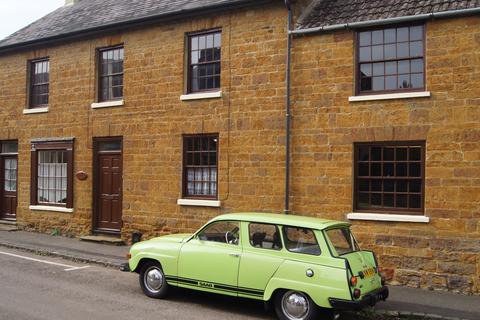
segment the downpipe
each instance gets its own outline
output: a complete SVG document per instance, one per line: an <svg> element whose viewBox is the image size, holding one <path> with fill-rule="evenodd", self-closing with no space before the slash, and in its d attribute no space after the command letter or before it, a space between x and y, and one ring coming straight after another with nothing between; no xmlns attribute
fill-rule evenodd
<svg viewBox="0 0 480 320"><path fill-rule="evenodd" d="M291 33L292 27L292 14L291 5L289 0L285 0L285 5L288 11L287 34L287 47L286 70L286 112L285 110L286 118L286 144L285 153L286 157L285 164L285 189L284 210L284 214L290 214L290 163L291 131L291 86L291 57L292 37Z"/></svg>

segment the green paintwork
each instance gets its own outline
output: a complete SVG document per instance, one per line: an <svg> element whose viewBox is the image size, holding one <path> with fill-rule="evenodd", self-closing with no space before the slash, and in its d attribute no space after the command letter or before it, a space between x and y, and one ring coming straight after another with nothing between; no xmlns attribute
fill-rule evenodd
<svg viewBox="0 0 480 320"><path fill-rule="evenodd" d="M267 301L271 299L276 290L283 289L300 291L308 294L319 307L331 308L328 298L352 300L351 289L348 281L352 275L358 276L360 272L377 267L373 253L366 251L357 251L338 257L329 239L325 235L324 230L351 226L345 222L290 215L258 213L236 213L218 216L210 221L193 235L183 234L165 236L134 244L131 249L130 270L138 272L142 259L153 259L160 263L170 285L235 296L239 296ZM283 245L281 250L277 250L254 247L249 242L248 226L250 222L273 224L279 227L290 226L313 229L321 251L321 255L313 255L291 252L286 249L282 231L280 237ZM201 240L196 235L207 226L215 221L238 221L240 226L240 240L238 244L223 243ZM356 288L361 289L362 296L381 287L381 277L376 271L371 277L359 278ZM307 270L312 270L314 275L310 277L306 276Z"/></svg>

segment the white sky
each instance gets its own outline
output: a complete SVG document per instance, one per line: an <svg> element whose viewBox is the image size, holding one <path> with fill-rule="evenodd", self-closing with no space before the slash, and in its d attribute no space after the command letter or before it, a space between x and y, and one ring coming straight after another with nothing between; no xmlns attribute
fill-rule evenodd
<svg viewBox="0 0 480 320"><path fill-rule="evenodd" d="M20 29L26 26L58 8L64 5L65 0L0 0L0 40Z"/></svg>

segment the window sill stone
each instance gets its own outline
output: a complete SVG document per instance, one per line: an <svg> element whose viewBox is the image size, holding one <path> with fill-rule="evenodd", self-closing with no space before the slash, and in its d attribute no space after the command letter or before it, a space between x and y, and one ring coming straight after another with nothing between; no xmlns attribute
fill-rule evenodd
<svg viewBox="0 0 480 320"><path fill-rule="evenodd" d="M194 206L213 207L219 207L221 206L221 202L217 200L210 200L190 199L178 199L177 201L177 205L186 206Z"/></svg>
<svg viewBox="0 0 480 320"><path fill-rule="evenodd" d="M35 211L47 211L54 212L73 213L75 209L71 208L60 207L52 206L36 205L32 205L28 207L30 208L28 209Z"/></svg>
<svg viewBox="0 0 480 320"><path fill-rule="evenodd" d="M24 115L35 114L44 113L48 113L49 109L49 107L43 107L41 108L36 108L28 109L24 109L23 112Z"/></svg>
<svg viewBox="0 0 480 320"><path fill-rule="evenodd" d="M349 97L349 102L361 102L366 101L387 100L402 99L413 98L417 98L430 97L431 93L429 91L426 91L422 92L415 92L395 93L385 94L369 95L365 95L353 96Z"/></svg>
<svg viewBox="0 0 480 320"><path fill-rule="evenodd" d="M399 222L422 223L430 223L430 218L425 216L419 215L411 215L389 214L367 213L347 213L347 219L352 220L380 221L395 222Z"/></svg>
<svg viewBox="0 0 480 320"><path fill-rule="evenodd" d="M218 91L214 92L210 92L196 93L182 95L180 96L180 100L182 101L199 100L204 99L221 98L222 96L222 91Z"/></svg>
<svg viewBox="0 0 480 320"><path fill-rule="evenodd" d="M123 99L121 100L108 101L104 102L92 103L91 106L92 109L99 109L104 108L117 107L124 106L124 101Z"/></svg>

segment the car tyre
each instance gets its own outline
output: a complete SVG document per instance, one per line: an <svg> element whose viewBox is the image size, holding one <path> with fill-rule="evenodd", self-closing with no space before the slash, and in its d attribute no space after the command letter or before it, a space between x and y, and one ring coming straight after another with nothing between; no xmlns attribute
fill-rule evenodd
<svg viewBox="0 0 480 320"><path fill-rule="evenodd" d="M169 286L166 280L165 275L159 263L151 261L148 261L142 265L139 275L139 279L140 285L145 295L152 298L157 298L157 299L165 297L168 291Z"/></svg>
<svg viewBox="0 0 480 320"><path fill-rule="evenodd" d="M280 320L311 320L316 319L319 315L319 309L316 305L307 294L297 291L289 290L287 291L283 291L276 294L274 302L275 307L275 311L277 316Z"/></svg>

